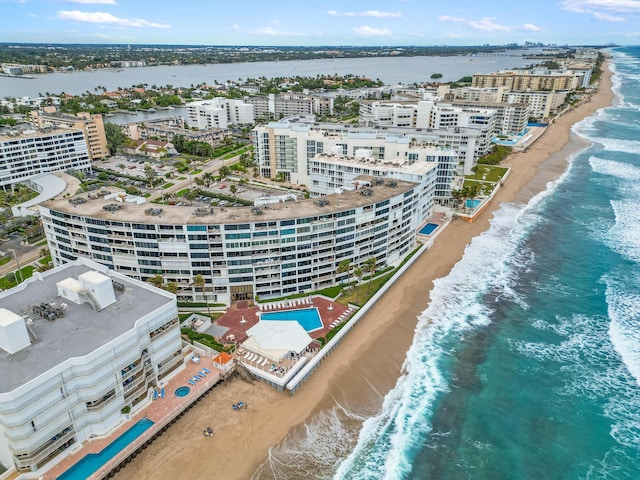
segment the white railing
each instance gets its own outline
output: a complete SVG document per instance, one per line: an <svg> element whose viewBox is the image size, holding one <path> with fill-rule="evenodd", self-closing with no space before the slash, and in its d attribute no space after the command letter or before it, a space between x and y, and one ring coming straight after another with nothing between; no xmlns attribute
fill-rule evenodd
<svg viewBox="0 0 640 480"><path fill-rule="evenodd" d="M340 343L345 335L356 325L387 291L411 266L422 254L428 250L432 243L428 243L412 256L410 260L400 268L388 282L361 308L349 319L344 327L321 349L319 353L315 356L305 365L300 370L287 384L286 387L292 394L298 389L301 383L305 381L330 352Z"/></svg>

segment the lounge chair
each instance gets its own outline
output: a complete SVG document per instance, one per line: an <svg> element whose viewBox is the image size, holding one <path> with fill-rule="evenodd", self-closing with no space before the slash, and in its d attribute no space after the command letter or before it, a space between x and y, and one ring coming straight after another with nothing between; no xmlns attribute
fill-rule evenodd
<svg viewBox="0 0 640 480"><path fill-rule="evenodd" d="M268 359L265 358L261 364L261 367L263 367L268 363Z"/></svg>
<svg viewBox="0 0 640 480"><path fill-rule="evenodd" d="M193 381L198 382L202 379L198 378L200 377L194 376L192 378Z"/></svg>
<svg viewBox="0 0 640 480"><path fill-rule="evenodd" d="M165 396L165 389L164 386L161 390L159 397L162 398L166 397Z"/></svg>
<svg viewBox="0 0 640 480"><path fill-rule="evenodd" d="M207 374L208 374L212 372L208 369L206 368L203 368L202 371L203 371Z"/></svg>
<svg viewBox="0 0 640 480"><path fill-rule="evenodd" d="M203 376L206 376L207 374L208 373L204 372L204 370L200 370L199 373L200 374Z"/></svg>
<svg viewBox="0 0 640 480"><path fill-rule="evenodd" d="M155 388L153 391L153 400L157 400L158 396L158 392Z"/></svg>
<svg viewBox="0 0 640 480"><path fill-rule="evenodd" d="M204 379L205 377L206 376L201 373L199 372L195 375L201 379Z"/></svg>
<svg viewBox="0 0 640 480"><path fill-rule="evenodd" d="M245 355L244 356L245 359L248 359L250 357L251 353L250 351L247 351Z"/></svg>
<svg viewBox="0 0 640 480"><path fill-rule="evenodd" d="M189 379L188 378L187 383L189 383L191 385L195 386L196 384L193 380Z"/></svg>

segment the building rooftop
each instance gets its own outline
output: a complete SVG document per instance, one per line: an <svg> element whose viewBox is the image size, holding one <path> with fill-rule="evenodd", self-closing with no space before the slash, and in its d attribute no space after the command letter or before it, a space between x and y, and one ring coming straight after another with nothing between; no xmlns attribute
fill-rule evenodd
<svg viewBox="0 0 640 480"><path fill-rule="evenodd" d="M410 161L406 158L402 157L397 157L390 160L381 160L371 157L347 156L336 154L319 154L310 161L329 161L336 164L346 166L365 166L374 168L379 171L397 172L400 171L408 173L422 175L431 170L437 168L437 164L420 161ZM417 146L416 149L424 150L429 154L436 156L456 156L456 153L450 149L439 148L431 146Z"/></svg>
<svg viewBox="0 0 640 480"><path fill-rule="evenodd" d="M78 132L82 133L82 130L71 128L45 127L37 129L30 125L27 129L17 129L13 126L14 130L4 130L0 132L0 142L15 141L18 139L33 138L39 138L44 136Z"/></svg>
<svg viewBox="0 0 640 480"><path fill-rule="evenodd" d="M328 206L318 206L314 199L303 199L273 204L262 208L261 214L255 213L255 207L213 207L213 214L209 213L211 209L199 209L193 206L187 206L152 204L136 204L132 202L118 202L114 199L106 199L102 197L91 199L84 193L68 198L45 202L43 206L57 211L107 220L137 223L188 224L221 224L268 221L292 219L308 216L322 216L334 211L341 211L375 203L405 192L415 187L415 183L397 179L396 186L379 185L372 187L372 194L368 196L361 195L358 190L345 190L341 193L328 195L323 198L329 201ZM81 198L86 199L83 203L75 205L69 201ZM120 208L112 210L106 210L102 207L117 204ZM126 194L123 190L110 187L110 192Z"/></svg>
<svg viewBox="0 0 640 480"><path fill-rule="evenodd" d="M37 337L37 341L11 355L0 348L0 393L5 393L13 390L69 359L86 355L130 330L141 317L173 301L169 295L133 281L122 275L115 274L111 277L124 286L124 292L115 291L116 302L97 312L89 303L77 304L58 295L57 283L68 278L74 278L97 269L81 262L73 262L43 273L40 279L33 277L17 287L0 293L0 303L2 307L24 318L31 318L27 325ZM64 309L64 317L49 321L32 312L32 307L51 302Z"/></svg>

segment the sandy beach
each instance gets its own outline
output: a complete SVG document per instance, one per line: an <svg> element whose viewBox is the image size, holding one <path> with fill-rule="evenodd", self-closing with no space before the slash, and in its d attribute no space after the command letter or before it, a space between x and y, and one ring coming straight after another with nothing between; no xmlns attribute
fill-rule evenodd
<svg viewBox="0 0 640 480"><path fill-rule="evenodd" d="M114 478L153 478L158 480L179 478L202 479L207 478L248 479L267 458L270 447L278 444L294 429L317 412L339 402L344 405L376 411L385 395L396 383L419 316L429 303L428 293L435 279L445 276L462 256L471 239L487 229L494 210L503 202L526 202L566 169L568 156L584 147L586 141L571 134L571 126L600 108L610 105L612 100L610 72L605 67L599 88L589 101L574 108L560 117L527 151L511 155L503 164L512 167L511 174L488 208L472 223L453 221L439 236L434 246L419 259L347 337L294 396L278 392L265 384L257 382L251 384L237 378L213 390ZM248 402L248 409L234 412L231 405L239 401ZM210 425L215 431L214 437L204 437L201 432Z"/></svg>

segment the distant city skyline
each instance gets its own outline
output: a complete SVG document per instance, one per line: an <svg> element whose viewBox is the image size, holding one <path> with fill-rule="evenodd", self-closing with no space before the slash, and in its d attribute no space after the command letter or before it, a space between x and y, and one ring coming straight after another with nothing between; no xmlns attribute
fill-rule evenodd
<svg viewBox="0 0 640 480"><path fill-rule="evenodd" d="M280 45L284 46L345 45L362 46L389 45L466 45L541 42L549 44L603 44L611 42L622 44L637 44L639 39L640 0L540 0L533 2L454 0L446 2L430 2L426 0L301 0L226 2L175 2L163 0L0 0L0 15L3 20L0 42L67 43L107 43L209 45Z"/></svg>

